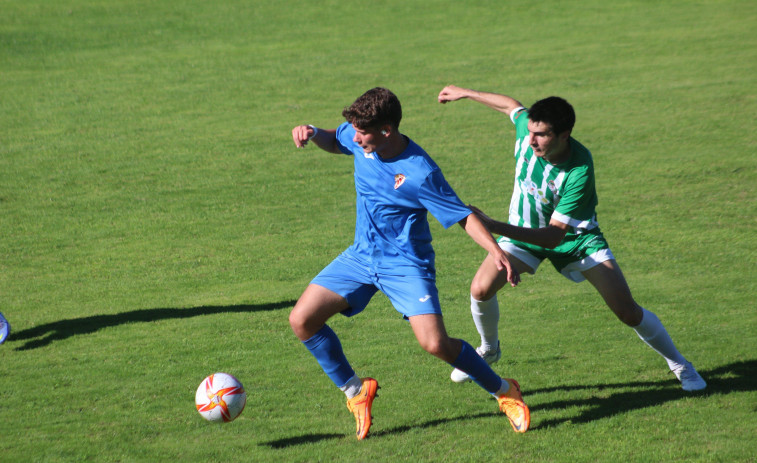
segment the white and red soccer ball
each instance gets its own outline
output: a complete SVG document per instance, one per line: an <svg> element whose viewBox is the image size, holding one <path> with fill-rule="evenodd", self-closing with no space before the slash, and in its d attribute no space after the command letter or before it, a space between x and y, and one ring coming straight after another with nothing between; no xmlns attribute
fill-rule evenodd
<svg viewBox="0 0 757 463"><path fill-rule="evenodd" d="M241 414L246 404L246 393L244 387L234 376L224 373L215 373L205 378L199 386L197 390L195 399L197 410L204 419L213 422L231 422Z"/></svg>

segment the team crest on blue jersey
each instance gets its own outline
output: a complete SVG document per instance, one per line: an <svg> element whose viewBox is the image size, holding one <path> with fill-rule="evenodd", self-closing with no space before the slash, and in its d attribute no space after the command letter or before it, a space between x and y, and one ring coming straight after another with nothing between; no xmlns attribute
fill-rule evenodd
<svg viewBox="0 0 757 463"><path fill-rule="evenodd" d="M404 182L406 178L404 174L396 174L394 178L395 180L394 188L395 190L399 188Z"/></svg>

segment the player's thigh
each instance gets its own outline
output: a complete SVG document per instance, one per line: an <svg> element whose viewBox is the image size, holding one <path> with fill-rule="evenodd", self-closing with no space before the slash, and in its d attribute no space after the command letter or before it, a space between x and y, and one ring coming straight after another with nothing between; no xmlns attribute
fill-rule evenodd
<svg viewBox="0 0 757 463"><path fill-rule="evenodd" d="M310 284L303 293L295 305L290 314L289 320L293 330L300 340L306 340L313 336L326 322L330 317L347 309L349 305L346 299L335 292L322 286L315 284Z"/></svg>
<svg viewBox="0 0 757 463"><path fill-rule="evenodd" d="M583 276L595 287L608 306L620 320L630 326L636 326L641 322L642 312L640 308L633 299L630 289L625 279L619 266L615 260L611 259L600 263L593 267L582 272Z"/></svg>
<svg viewBox="0 0 757 463"><path fill-rule="evenodd" d="M339 295L347 301L348 308L341 312L345 316L351 317L361 312L367 305L377 290L372 272L363 261L348 252L344 252L323 269L310 283L321 286Z"/></svg>
<svg viewBox="0 0 757 463"><path fill-rule="evenodd" d="M489 253L480 266L475 275L471 284L471 294L476 300L483 301L491 299L501 288L507 284L507 274L506 270L498 270L495 260ZM513 267L519 274L528 273L533 274L535 270L516 256L504 249L503 249L508 259Z"/></svg>

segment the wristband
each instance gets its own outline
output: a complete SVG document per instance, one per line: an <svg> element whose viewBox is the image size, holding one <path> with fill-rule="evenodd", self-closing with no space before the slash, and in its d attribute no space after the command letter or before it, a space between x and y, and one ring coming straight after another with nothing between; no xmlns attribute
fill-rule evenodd
<svg viewBox="0 0 757 463"><path fill-rule="evenodd" d="M312 125L309 125L307 126L313 129L313 134L307 139L310 140L315 137L318 133L318 128Z"/></svg>

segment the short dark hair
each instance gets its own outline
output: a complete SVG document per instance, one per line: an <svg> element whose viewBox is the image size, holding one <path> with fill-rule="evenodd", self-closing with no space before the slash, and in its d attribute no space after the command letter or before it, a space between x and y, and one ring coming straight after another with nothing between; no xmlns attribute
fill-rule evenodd
<svg viewBox="0 0 757 463"><path fill-rule="evenodd" d="M572 130L576 119L574 109L565 99L556 96L552 96L538 101L531 106L528 110L529 116L529 120L549 124L555 134L560 134L567 130Z"/></svg>
<svg viewBox="0 0 757 463"><path fill-rule="evenodd" d="M398 128L402 117L401 105L398 98L389 90L385 88L377 87L366 92L361 96L351 105L343 110L342 114L345 119L352 124L361 129L378 128L386 124L392 125L394 128Z"/></svg>

